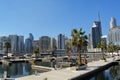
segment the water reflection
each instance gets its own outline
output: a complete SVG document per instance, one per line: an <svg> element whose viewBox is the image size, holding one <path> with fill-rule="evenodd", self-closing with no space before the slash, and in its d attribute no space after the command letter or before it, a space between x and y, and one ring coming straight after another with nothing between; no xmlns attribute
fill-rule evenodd
<svg viewBox="0 0 120 80"><path fill-rule="evenodd" d="M32 74L31 64L27 63L12 63L11 65L7 65L3 64L0 65L0 77L3 77L4 71L7 71L7 76L11 78L14 78L23 76Z"/></svg>
<svg viewBox="0 0 120 80"><path fill-rule="evenodd" d="M88 80L120 80L120 65L117 65L113 66L106 70L99 73L90 79Z"/></svg>
<svg viewBox="0 0 120 80"><path fill-rule="evenodd" d="M105 75L105 72L102 72L100 73L91 79L89 80L109 80L109 77Z"/></svg>
<svg viewBox="0 0 120 80"><path fill-rule="evenodd" d="M120 80L120 65L116 66L111 67L110 72L111 77L115 79L116 80Z"/></svg>

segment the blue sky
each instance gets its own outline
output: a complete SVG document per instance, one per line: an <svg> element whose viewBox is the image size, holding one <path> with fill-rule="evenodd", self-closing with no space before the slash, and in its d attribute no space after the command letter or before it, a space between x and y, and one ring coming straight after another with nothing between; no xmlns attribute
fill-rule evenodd
<svg viewBox="0 0 120 80"><path fill-rule="evenodd" d="M98 20L98 12L100 12L101 21L102 25L102 31L104 35L107 35L109 28L110 17L114 17L117 19L117 23L119 26L120 22L120 8L119 3L120 5L120 0L0 0L0 36L8 36L9 34L13 34L24 35L26 39L27 38L29 33L31 33L34 35L35 39L39 39L40 36L48 36L57 38L58 34L61 33L69 37L70 37L72 28L73 29L76 28L76 29L83 28L84 31L86 31L86 34L89 34L94 21L97 20Z"/></svg>

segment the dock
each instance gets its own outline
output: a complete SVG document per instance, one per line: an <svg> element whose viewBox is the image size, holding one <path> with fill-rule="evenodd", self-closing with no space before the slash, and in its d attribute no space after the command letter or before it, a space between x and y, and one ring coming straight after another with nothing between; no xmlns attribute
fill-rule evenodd
<svg viewBox="0 0 120 80"><path fill-rule="evenodd" d="M54 70L54 68L41 66L32 65L32 69L34 69L46 72Z"/></svg>

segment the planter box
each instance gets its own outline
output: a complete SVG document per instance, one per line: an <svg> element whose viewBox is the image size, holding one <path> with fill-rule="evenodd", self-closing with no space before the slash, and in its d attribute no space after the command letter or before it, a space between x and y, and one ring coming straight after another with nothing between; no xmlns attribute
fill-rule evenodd
<svg viewBox="0 0 120 80"><path fill-rule="evenodd" d="M70 67L70 70L85 70L87 67L86 63L85 65L80 66L76 66Z"/></svg>
<svg viewBox="0 0 120 80"><path fill-rule="evenodd" d="M87 64L84 65L80 66L79 66L75 69L77 70L85 70L87 68Z"/></svg>

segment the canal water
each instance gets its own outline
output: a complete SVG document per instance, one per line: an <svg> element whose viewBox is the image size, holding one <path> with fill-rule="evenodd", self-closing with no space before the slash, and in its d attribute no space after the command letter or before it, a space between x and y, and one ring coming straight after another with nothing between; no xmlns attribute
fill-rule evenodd
<svg viewBox="0 0 120 80"><path fill-rule="evenodd" d="M32 70L31 65L30 63L24 63L26 62L22 63L24 62L21 62L17 63L13 63L9 65L4 64L0 64L0 78L3 78L3 75L6 70L8 78L16 78L24 76L30 75L35 73L35 70ZM41 71L36 71L39 72Z"/></svg>
<svg viewBox="0 0 120 80"><path fill-rule="evenodd" d="M4 71L7 71L8 77L12 78L16 78L25 76L33 74L35 74L36 70L33 70L30 63L24 63L26 62L22 63L21 62L19 63L13 63L10 65L9 66L7 65L0 64L0 78L4 77L3 76ZM104 71L101 72L94 76L90 79L88 80L120 80L120 65L116 65L114 66L113 66ZM43 66L48 66L49 67L52 65L48 62L38 62L35 64ZM38 71L36 72L42 73L42 71Z"/></svg>
<svg viewBox="0 0 120 80"><path fill-rule="evenodd" d="M90 79L88 80L120 80L120 65L116 65L114 66L113 66L104 71L101 72L96 75Z"/></svg>

